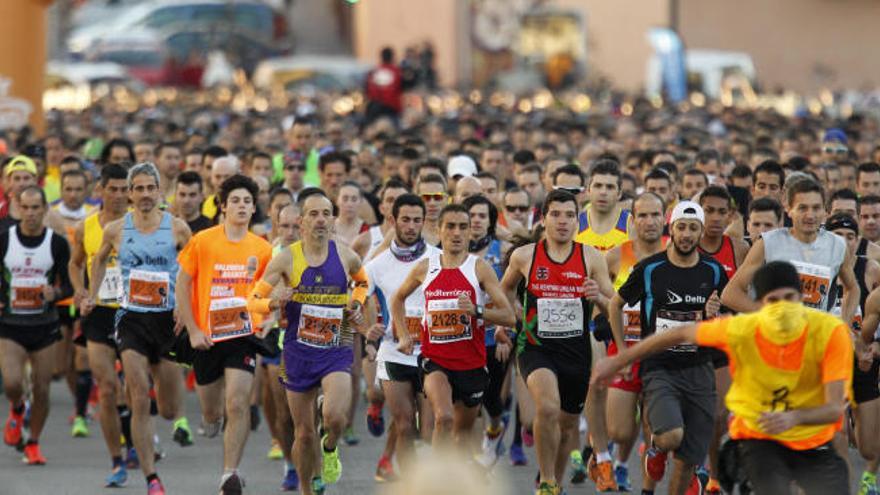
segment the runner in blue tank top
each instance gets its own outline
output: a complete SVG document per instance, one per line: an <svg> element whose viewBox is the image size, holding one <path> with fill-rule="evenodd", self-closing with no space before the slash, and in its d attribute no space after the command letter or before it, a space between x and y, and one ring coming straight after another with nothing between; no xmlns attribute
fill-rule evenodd
<svg viewBox="0 0 880 495"><path fill-rule="evenodd" d="M324 485L337 482L342 472L337 445L344 429L351 400L351 370L353 362L353 325L364 334L361 310L367 294L367 278L359 257L349 248L330 240L334 206L322 192L308 196L302 203L301 240L282 250L272 260L249 300L249 311L265 314L284 305L289 323L285 333L281 378L286 387L295 431L294 458L304 494L323 492ZM315 465L315 404L319 388L323 390L323 426L326 432L321 440L322 470ZM269 299L273 287L283 283L289 288L284 294ZM351 279L357 285L349 296L349 287Z"/></svg>
<svg viewBox="0 0 880 495"><path fill-rule="evenodd" d="M116 339L130 396L132 413L131 425L134 444L148 487L148 495L164 495L165 491L154 469L153 429L150 420L150 374L160 393L157 397L159 413L167 419L174 420L174 439L184 446L192 444L191 434L183 412L182 375L176 364L167 358L167 353L174 341L177 330L174 315L174 283L178 270L177 253L189 240L191 233L186 223L159 209L160 199L159 175L153 163L141 163L130 169L128 177L129 196L135 210L105 226L102 244L93 260L89 299L83 308L86 313L93 307L106 272L107 263L112 252L118 253L117 263L121 270L123 286L123 301L116 318Z"/></svg>

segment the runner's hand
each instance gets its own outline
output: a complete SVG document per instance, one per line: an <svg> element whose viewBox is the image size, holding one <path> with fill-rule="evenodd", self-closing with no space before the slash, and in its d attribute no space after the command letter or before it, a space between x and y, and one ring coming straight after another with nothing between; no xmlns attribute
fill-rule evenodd
<svg viewBox="0 0 880 495"><path fill-rule="evenodd" d="M400 338L398 344L397 349L402 353L408 355L412 355L414 348L414 343L412 338L405 332Z"/></svg>
<svg viewBox="0 0 880 495"><path fill-rule="evenodd" d="M89 297L88 292L84 290L80 290L75 292L74 296L74 304L81 310L84 303Z"/></svg>
<svg viewBox="0 0 880 495"><path fill-rule="evenodd" d="M369 362L375 362L377 354L377 348L372 345L368 344L365 346L365 350L366 356Z"/></svg>
<svg viewBox="0 0 880 495"><path fill-rule="evenodd" d="M460 294L458 298L458 308L464 311L468 314L474 316L476 315L476 308L468 296L464 294Z"/></svg>
<svg viewBox="0 0 880 495"><path fill-rule="evenodd" d="M206 350L210 349L213 345L212 340L199 329L195 329L188 332L190 343L193 349L200 350Z"/></svg>
<svg viewBox="0 0 880 495"><path fill-rule="evenodd" d="M878 358L880 358L880 343L876 342L872 342L869 348L872 353L873 357Z"/></svg>
<svg viewBox="0 0 880 495"><path fill-rule="evenodd" d="M55 302L55 298L57 294L56 290L55 290L54 286L48 285L44 285L42 290L43 298L46 303L50 303Z"/></svg>
<svg viewBox="0 0 880 495"><path fill-rule="evenodd" d="M88 316L92 312L96 305L93 299L87 294L78 304L79 309L82 316Z"/></svg>
<svg viewBox="0 0 880 495"><path fill-rule="evenodd" d="M290 287L283 287L285 288L273 290L273 297L270 298L269 306L271 310L276 310L282 308L287 302L291 300L294 290Z"/></svg>
<svg viewBox="0 0 880 495"><path fill-rule="evenodd" d="M377 323L369 327L366 336L367 340L377 341L384 336L385 329L384 325Z"/></svg>
<svg viewBox="0 0 880 495"><path fill-rule="evenodd" d="M505 342L501 342L496 344L496 348L495 355L496 359L501 362L506 362L510 356L511 350L511 345Z"/></svg>
<svg viewBox="0 0 880 495"><path fill-rule="evenodd" d="M612 357L607 357L605 358L601 358L597 363L591 375L590 384L595 386L606 387L618 372L621 367L616 358Z"/></svg>
<svg viewBox="0 0 880 495"><path fill-rule="evenodd" d="M874 357L874 353L872 348L868 348L861 352L856 351L857 363L858 367L861 371L866 372L870 371L873 363Z"/></svg>
<svg viewBox="0 0 880 495"><path fill-rule="evenodd" d="M583 293L584 298L590 301L595 301L600 295L600 291L598 283L592 279L586 279L582 285Z"/></svg>
<svg viewBox="0 0 880 495"><path fill-rule="evenodd" d="M175 336L179 334L182 330L184 328L184 324L182 320L179 316L177 309L174 309L173 313L174 323L175 321L173 331Z"/></svg>
<svg viewBox="0 0 880 495"><path fill-rule="evenodd" d="M758 423L761 429L767 434L774 435L787 431L798 424L797 419L793 411L784 411L780 412L769 412L762 413L758 419Z"/></svg>
<svg viewBox="0 0 880 495"><path fill-rule="evenodd" d="M707 318L714 318L719 314L721 306L721 301L719 296L717 290L714 290L710 296L707 302L705 307L705 311Z"/></svg>
<svg viewBox="0 0 880 495"><path fill-rule="evenodd" d="M350 301L347 311L348 313L348 322L358 327L362 325L364 320L363 315L362 306L359 302L355 301Z"/></svg>

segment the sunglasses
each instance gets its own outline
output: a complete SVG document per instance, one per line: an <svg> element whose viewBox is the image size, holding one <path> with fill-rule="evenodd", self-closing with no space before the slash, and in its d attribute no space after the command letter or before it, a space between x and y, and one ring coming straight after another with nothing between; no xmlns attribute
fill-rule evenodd
<svg viewBox="0 0 880 495"><path fill-rule="evenodd" d="M305 165L288 165L284 167L286 171L305 171L306 169Z"/></svg>
<svg viewBox="0 0 880 495"><path fill-rule="evenodd" d="M848 148L846 147L824 147L823 152L827 154L835 154L842 155L848 153Z"/></svg>
<svg viewBox="0 0 880 495"><path fill-rule="evenodd" d="M443 201L446 197L446 193L439 192L437 193L424 193L420 195L423 201L427 202L430 201Z"/></svg>
<svg viewBox="0 0 880 495"><path fill-rule="evenodd" d="M570 193L574 195L577 195L583 192L585 188L583 187L569 187L557 186L553 186L553 190L560 191L564 191Z"/></svg>
<svg viewBox="0 0 880 495"><path fill-rule="evenodd" d="M512 213L515 212L524 213L528 211L530 206L526 205L505 205L505 210Z"/></svg>

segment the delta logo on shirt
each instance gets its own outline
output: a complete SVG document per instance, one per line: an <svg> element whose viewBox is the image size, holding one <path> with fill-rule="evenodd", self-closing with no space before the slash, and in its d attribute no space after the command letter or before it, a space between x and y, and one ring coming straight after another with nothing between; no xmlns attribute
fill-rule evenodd
<svg viewBox="0 0 880 495"><path fill-rule="evenodd" d="M683 297L675 292L667 288L667 304L677 304L681 303L692 304L706 304L706 298L700 295L694 296L686 293Z"/></svg>

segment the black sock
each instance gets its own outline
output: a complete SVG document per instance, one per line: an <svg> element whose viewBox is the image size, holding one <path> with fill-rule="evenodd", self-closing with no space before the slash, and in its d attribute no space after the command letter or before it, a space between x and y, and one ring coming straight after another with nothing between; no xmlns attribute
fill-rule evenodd
<svg viewBox="0 0 880 495"><path fill-rule="evenodd" d="M90 370L86 370L77 372L75 384L75 398L76 416L86 417L88 401L91 390L93 384L92 379L92 374Z"/></svg>
<svg viewBox="0 0 880 495"><path fill-rule="evenodd" d="M522 446L522 439L521 432L522 426L520 418L520 414L519 407L516 407L515 414L515 426L514 431L513 444Z"/></svg>
<svg viewBox="0 0 880 495"><path fill-rule="evenodd" d="M119 405L117 409L120 420L121 432L125 440L125 442L128 448L132 448L134 445L131 436L131 413L129 409L126 405Z"/></svg>
<svg viewBox="0 0 880 495"><path fill-rule="evenodd" d="M329 449L324 445L324 442L322 442L322 447L323 451L327 453L331 453L335 451L336 449L336 447Z"/></svg>
<svg viewBox="0 0 880 495"><path fill-rule="evenodd" d="M23 414L25 410L25 402L23 401L17 406L13 406L12 410L13 410L14 414L19 415Z"/></svg>
<svg viewBox="0 0 880 495"><path fill-rule="evenodd" d="M654 490L652 490L642 489L641 495L654 495Z"/></svg>
<svg viewBox="0 0 880 495"><path fill-rule="evenodd" d="M38 440L34 439L29 439L26 443L26 445L34 445L38 444Z"/></svg>
<svg viewBox="0 0 880 495"><path fill-rule="evenodd" d="M158 414L158 408L157 403L155 399L151 398L150 401L150 415L153 416L157 416Z"/></svg>
<svg viewBox="0 0 880 495"><path fill-rule="evenodd" d="M151 474L146 476L146 481L148 485L152 480L159 480L159 478L158 476L155 472Z"/></svg>
<svg viewBox="0 0 880 495"><path fill-rule="evenodd" d="M113 457L112 458L112 466L114 470L117 467L122 465L123 461L122 457L120 456L115 456Z"/></svg>

